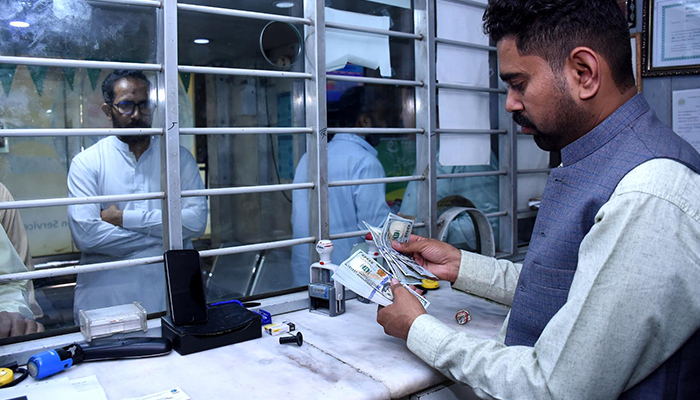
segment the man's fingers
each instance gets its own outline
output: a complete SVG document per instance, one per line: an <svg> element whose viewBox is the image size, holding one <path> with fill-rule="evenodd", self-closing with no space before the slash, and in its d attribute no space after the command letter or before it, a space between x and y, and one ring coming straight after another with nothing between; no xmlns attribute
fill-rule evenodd
<svg viewBox="0 0 700 400"><path fill-rule="evenodd" d="M403 253L420 253L429 245L429 241L422 237L416 235L412 235L408 243L402 243L394 241L391 242L393 248Z"/></svg>
<svg viewBox="0 0 700 400"><path fill-rule="evenodd" d="M42 324L37 322L34 320L26 320L26 325L24 333L25 335L34 333L41 332L44 330Z"/></svg>
<svg viewBox="0 0 700 400"><path fill-rule="evenodd" d="M12 322L9 313L5 312L0 312L0 338L5 338L9 337L10 331L12 326Z"/></svg>
<svg viewBox="0 0 700 400"><path fill-rule="evenodd" d="M391 285L392 292L395 292L399 287L400 289L401 285L399 281L397 279L393 278L392 278L390 283Z"/></svg>
<svg viewBox="0 0 700 400"><path fill-rule="evenodd" d="M24 335L26 330L26 320L20 315L15 315L12 321L12 326L10 334L11 338L12 337Z"/></svg>

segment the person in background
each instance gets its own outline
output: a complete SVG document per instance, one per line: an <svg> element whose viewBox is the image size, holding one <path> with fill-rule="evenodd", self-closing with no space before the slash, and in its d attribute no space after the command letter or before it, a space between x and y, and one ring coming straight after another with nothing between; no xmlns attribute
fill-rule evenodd
<svg viewBox="0 0 700 400"><path fill-rule="evenodd" d="M436 183L438 206L438 215L452 206L476 208L485 214L493 213L499 211L499 176L495 175L464 178L439 179ZM467 214L463 213L450 224L444 241L452 244L461 249L472 251L477 251L477 236L474 223ZM498 170L498 161L491 151L489 165L447 166L437 165L437 175L446 174L492 171ZM409 182L403 197L400 210L401 215L411 218L417 217L418 199L418 186L417 181ZM498 241L498 219L493 217L490 221L497 243Z"/></svg>
<svg viewBox="0 0 700 400"><path fill-rule="evenodd" d="M30 306L28 287L27 281L15 281L0 284L0 339L4 338L24 335L37 332L41 332L45 329L42 324L36 321ZM18 254L3 228L0 231L0 274L9 274L14 273L27 272L27 269L21 260Z"/></svg>
<svg viewBox="0 0 700 400"><path fill-rule="evenodd" d="M355 185L329 188L328 199L330 230L331 234L366 230L363 220L374 226L380 226L390 211L385 198L385 184L372 184L368 185ZM327 153L328 161L328 181L334 181L379 178L385 177L385 172L377 156L377 150L360 135L349 133L338 133L329 141ZM386 93L380 93L376 88L367 86L356 86L343 92L339 102L339 121L329 121L329 126L370 128L371 127L387 127L387 118L393 109L389 102L394 98ZM309 214L308 191L296 190L293 194L292 225L294 238L309 237ZM295 287L309 284L309 245L297 245L292 248L292 268ZM348 257L353 245L362 242L364 238L358 237L334 240L333 263L339 264ZM308 159L306 154L300 159L295 172L294 183L308 182Z"/></svg>
<svg viewBox="0 0 700 400"><path fill-rule="evenodd" d="M72 205L68 207L69 225L76 245L81 251L81 263L86 264L163 255L163 237L161 199L126 201L112 203ZM77 155L71 163L68 176L69 197L82 197L161 192L161 140L159 136L137 135L118 135L105 138ZM165 311L165 283L162 263L111 270L78 274L75 291L74 312L77 321L78 311L124 304L139 301L149 313ZM111 73L102 84L104 102L102 110L115 128L150 128L155 105L150 96L151 84L141 71L122 70ZM191 240L202 235L205 231L208 209L205 197L188 197L181 199L183 243L184 248L192 248ZM188 150L180 147L180 177L182 190L204 189L195 159Z"/></svg>
<svg viewBox="0 0 700 400"><path fill-rule="evenodd" d="M377 319L387 334L407 340L408 349L452 379L469 385L483 398L526 399L696 399L700 390L700 248L700 154L659 120L642 95L637 93L630 62L631 52L627 22L615 0L490 0L484 15L484 29L497 45L500 78L509 86L506 107L525 134L531 134L540 149L561 152L562 165L551 171L541 202L528 252L522 265L455 249L446 243L413 236L408 244L394 244L395 249L409 254L455 288L511 306L511 310L498 339L478 339L466 332L459 333L426 313L418 301L403 288L393 283L394 304L378 310Z"/></svg>
<svg viewBox="0 0 700 400"><path fill-rule="evenodd" d="M34 271L34 266L28 243L26 231L18 209L7 209L5 210L0 210L0 224L4 229L9 239L28 271ZM43 316L43 312L36 300L32 281L28 281L27 286L30 307L36 319ZM10 202L15 200L7 188L0 181L0 202Z"/></svg>

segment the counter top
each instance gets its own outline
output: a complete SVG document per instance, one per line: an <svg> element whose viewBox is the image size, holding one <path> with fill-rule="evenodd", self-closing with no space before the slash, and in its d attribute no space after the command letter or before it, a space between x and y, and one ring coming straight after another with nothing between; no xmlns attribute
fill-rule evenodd
<svg viewBox="0 0 700 400"><path fill-rule="evenodd" d="M332 399L379 399L400 398L446 381L443 375L430 367L408 350L404 341L385 335L381 326L376 323L376 304L365 304L352 299L347 301L345 314L333 318L303 310L275 316L273 322L292 321L304 336L304 346L280 345L277 337L263 333L262 338L184 356L174 352L166 356L142 359L83 363L56 375L73 379L95 374L110 400L138 397L173 388L178 386L193 399ZM428 312L457 330L461 330L482 338L495 338L508 311L506 307L451 290L447 282L440 282L441 288L426 295L431 303ZM465 325L458 325L453 318L459 309L468 309L472 315L472 321Z"/></svg>

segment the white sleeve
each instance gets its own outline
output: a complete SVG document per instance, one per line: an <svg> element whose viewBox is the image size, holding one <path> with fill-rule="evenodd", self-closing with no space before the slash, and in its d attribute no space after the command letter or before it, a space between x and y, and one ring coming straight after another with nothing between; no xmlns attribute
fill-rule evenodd
<svg viewBox="0 0 700 400"><path fill-rule="evenodd" d="M158 246L163 242L161 238L147 235L142 233L116 226L102 220L101 215L100 204L91 203L68 206L69 224L73 238L78 248L83 252L104 254L115 257L124 257L138 250L149 247ZM80 197L99 196L97 170L87 165L79 155L74 158L70 166L67 183L70 197Z"/></svg>
<svg viewBox="0 0 700 400"><path fill-rule="evenodd" d="M197 197L182 197L181 202L181 211L183 239L187 240L197 238L203 235L206 227L208 208L205 195ZM150 236L162 237L163 233L162 226L162 209L156 209L148 211L134 210L123 210L123 227ZM205 188L199 173L198 167L191 153L186 148L180 147L180 176L181 190L200 190Z"/></svg>
<svg viewBox="0 0 700 400"><path fill-rule="evenodd" d="M29 306L27 287L27 280L4 283L0 284L0 311L14 312L19 313L28 318L34 319L34 316ZM27 272L27 270L6 234L0 225L0 273L5 274Z"/></svg>

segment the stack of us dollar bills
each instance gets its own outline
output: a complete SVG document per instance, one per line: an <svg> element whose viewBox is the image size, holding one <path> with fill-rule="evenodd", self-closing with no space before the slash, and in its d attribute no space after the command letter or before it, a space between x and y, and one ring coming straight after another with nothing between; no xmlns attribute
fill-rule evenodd
<svg viewBox="0 0 700 400"><path fill-rule="evenodd" d="M421 284L421 278L437 279L432 273L415 262L412 258L398 252L391 247L391 240L405 242L409 240L413 225L413 221L390 213L381 229L373 227L365 222L380 253L385 263L384 267L361 249L355 252L336 269L333 278L357 294L383 306L387 306L393 302L393 296L390 285L391 279L395 278L415 296L426 309L431 303L412 289L409 285Z"/></svg>

